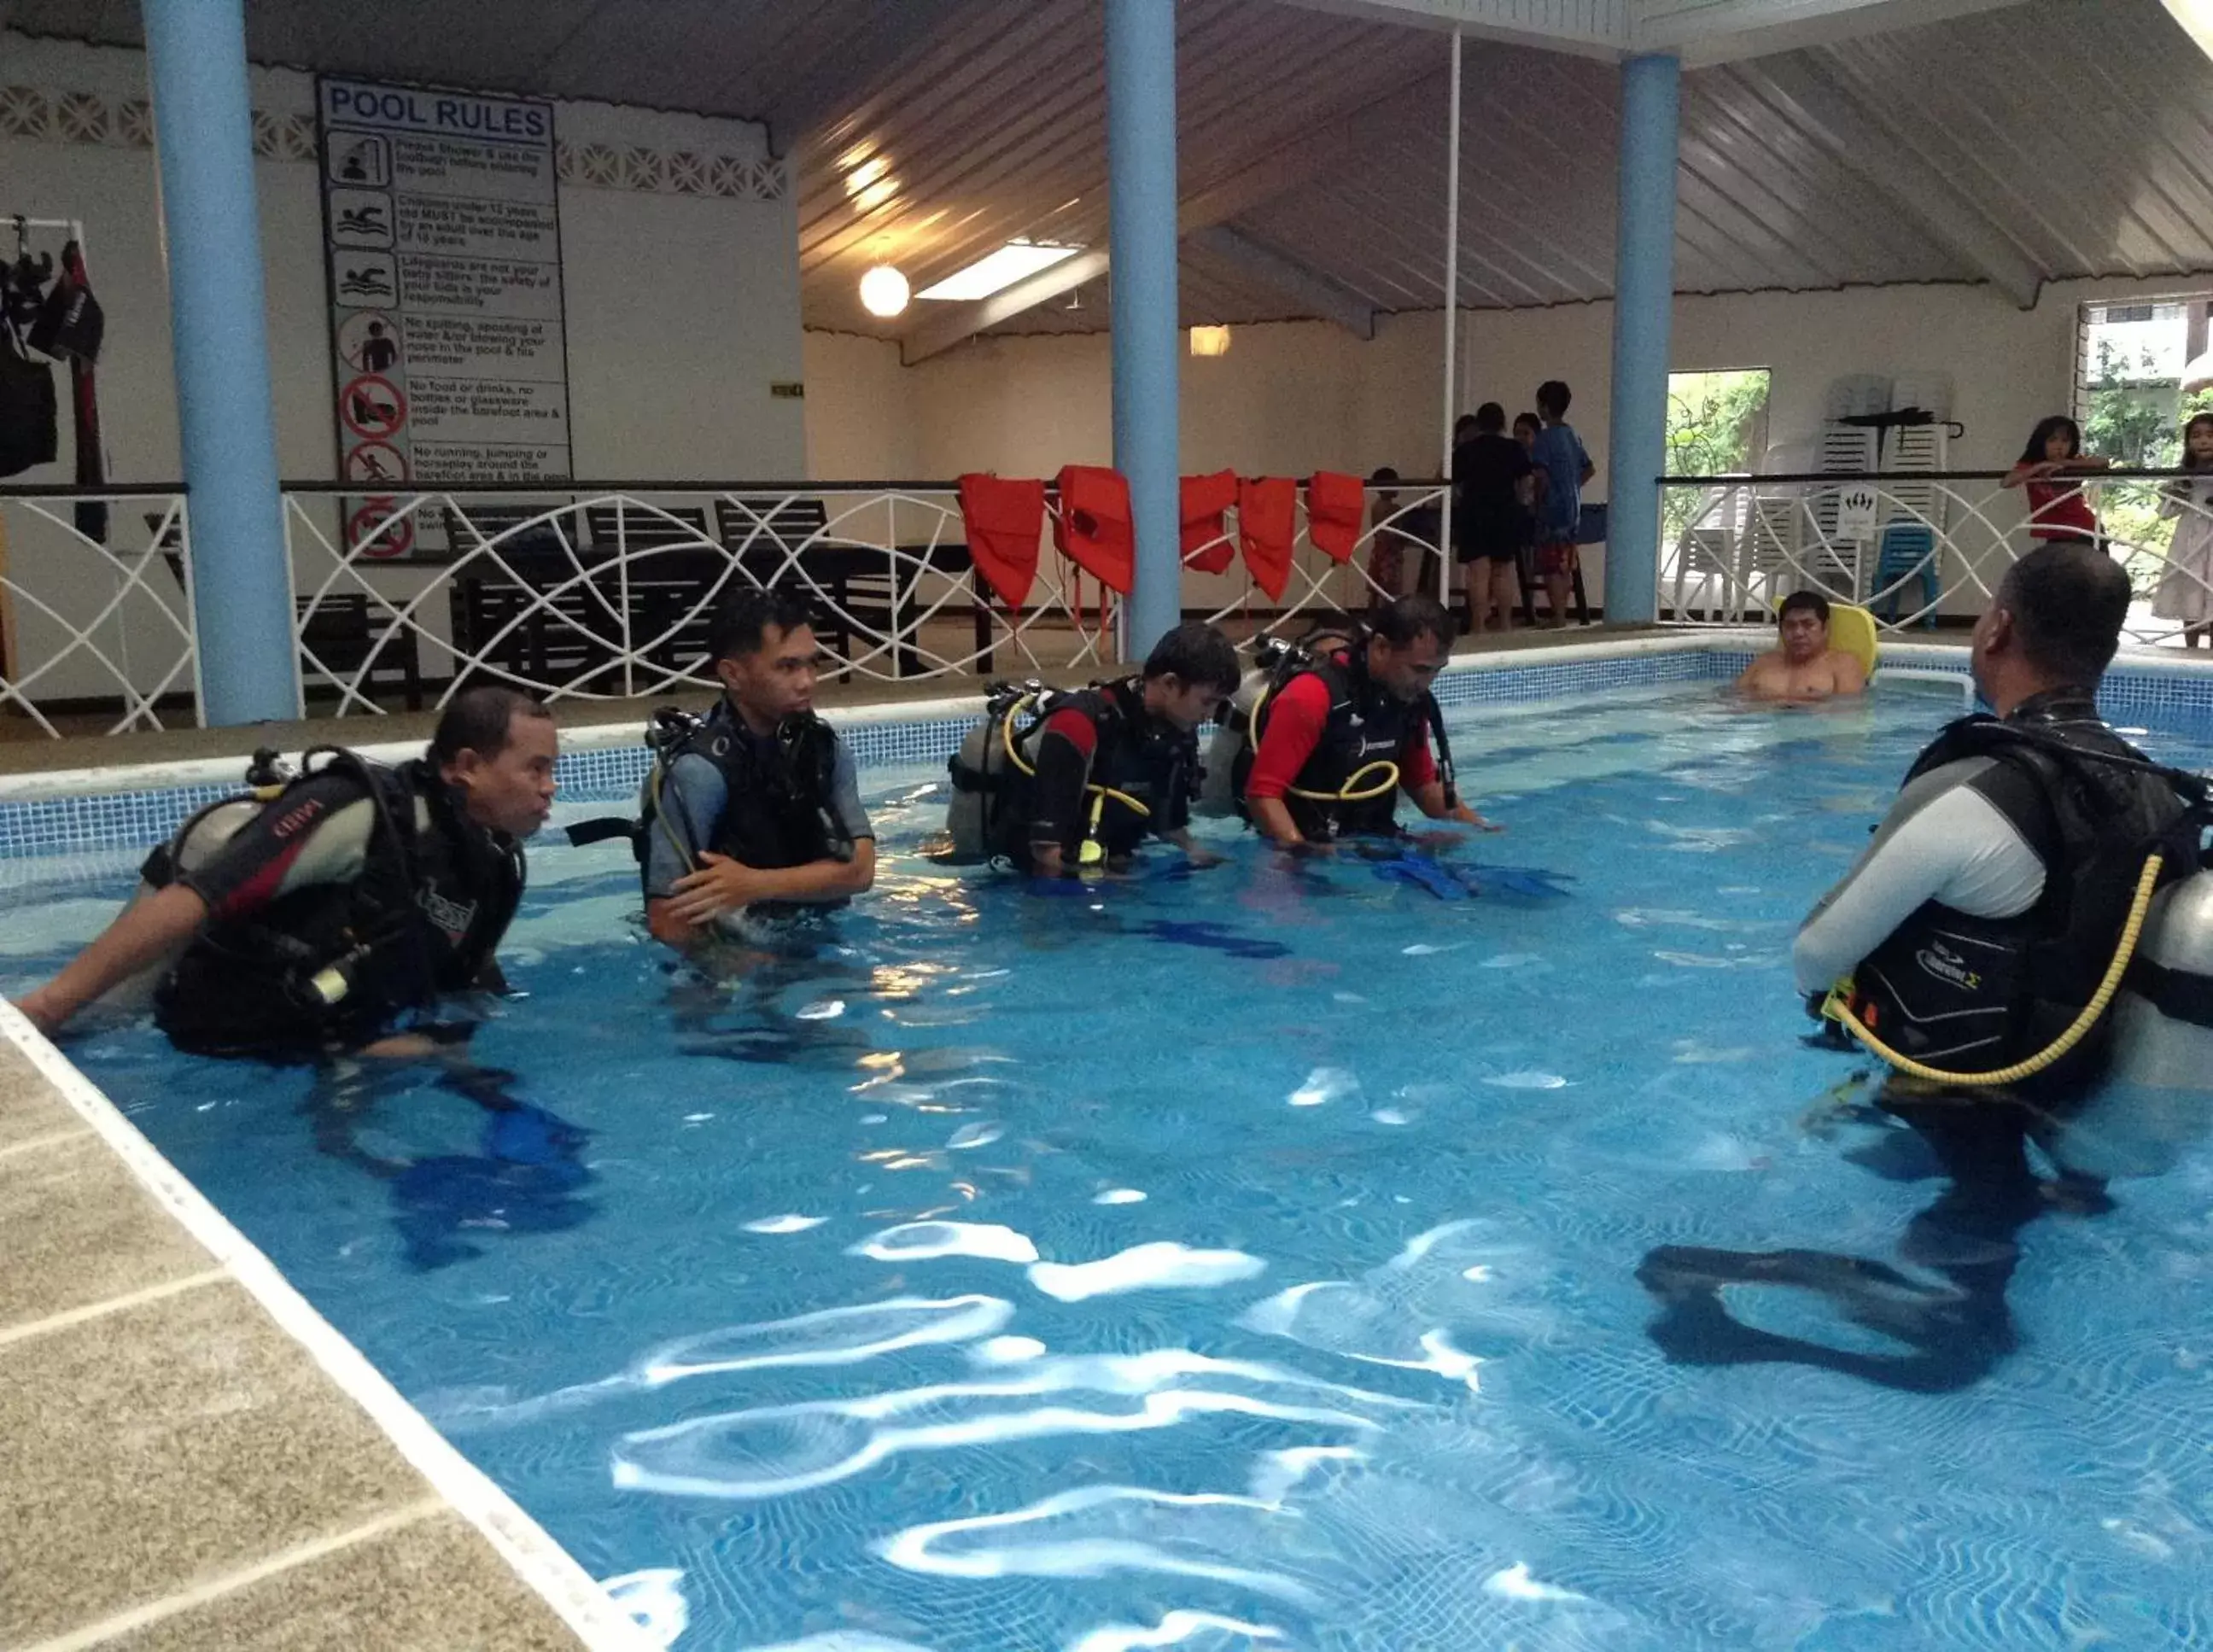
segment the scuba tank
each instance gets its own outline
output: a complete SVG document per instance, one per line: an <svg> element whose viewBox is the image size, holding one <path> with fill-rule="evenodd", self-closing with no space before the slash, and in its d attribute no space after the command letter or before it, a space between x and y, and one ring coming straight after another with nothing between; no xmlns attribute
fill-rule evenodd
<svg viewBox="0 0 2213 1652"><path fill-rule="evenodd" d="M946 823L951 844L948 864L981 864L1000 851L997 836L1009 797L1021 773L1009 747L1021 748L1043 723L1048 688L1039 680L993 683L987 690L985 718L968 732L947 765L953 789Z"/></svg>
<svg viewBox="0 0 2213 1652"><path fill-rule="evenodd" d="M2150 907L2131 967L2113 1008L2112 1064L2106 1082L2064 1125L2055 1154L2070 1169L2100 1176L2158 1174L2173 1167L2186 1153L2213 1133L2213 1095L2206 1087L2213 1070L2213 871L2201 870L2160 891Z"/></svg>
<svg viewBox="0 0 2213 1652"><path fill-rule="evenodd" d="M1241 814L1241 759L1250 748L1250 726L1255 709L1274 686L1280 655L1271 655L1245 674L1218 720L1204 758L1203 782L1193 812L1210 817L1231 817Z"/></svg>
<svg viewBox="0 0 2213 1652"><path fill-rule="evenodd" d="M243 779L248 791L204 806L187 818L165 843L153 850L142 864L140 880L123 910L127 911L211 861L271 802L281 795L296 776L273 747L259 747L253 752ZM155 991L192 943L190 939L113 987L97 1001L101 1005L135 1015L150 1009Z"/></svg>
<svg viewBox="0 0 2213 1652"><path fill-rule="evenodd" d="M1198 813L1215 816L1245 815L1244 789L1259 748L1266 701L1304 672L1325 668L1338 647L1353 655L1364 647L1370 633L1364 622L1320 622L1294 643L1265 636L1254 641L1255 667L1240 681L1206 753ZM1399 784L1396 762L1380 760L1356 765L1339 792L1324 795L1293 790L1292 797L1333 806L1372 802L1380 793L1387 801ZM1441 707L1433 694L1425 694L1410 715L1428 725L1434 761L1449 803L1459 802L1450 747Z"/></svg>

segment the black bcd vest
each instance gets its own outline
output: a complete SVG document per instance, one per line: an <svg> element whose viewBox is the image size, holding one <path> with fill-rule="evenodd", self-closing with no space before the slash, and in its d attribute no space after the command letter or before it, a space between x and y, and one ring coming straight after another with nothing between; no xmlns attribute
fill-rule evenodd
<svg viewBox="0 0 2213 1652"><path fill-rule="evenodd" d="M2044 893L2030 911L2009 918L1974 917L1932 900L1923 905L1861 963L1854 976L1855 1009L1877 1036L1906 1056L1949 1070L1990 1071L2014 1064L2047 1047L2089 1004L2113 957L2149 856L2161 855L2161 886L2198 871L2207 814L2204 783L2151 764L2099 721L2088 699L2047 704L2011 721L1977 716L1950 724L1915 762L1906 783L1944 765L1979 755L2011 765L2032 779L2039 801L2033 819L2015 821L2046 866ZM2024 1087L2054 1100L2078 1094L2097 1080L2109 1054L2110 1018L2059 1062ZM2058 721L2060 712L2080 713L2079 720Z"/></svg>
<svg viewBox="0 0 2213 1652"><path fill-rule="evenodd" d="M1277 697L1297 678L1309 674L1321 678L1329 691L1330 709L1321 738L1293 783L1301 791L1341 793L1354 776L1377 761L1397 763L1413 728L1426 720L1439 744L1436 754L1442 773L1449 773L1448 747L1444 746L1441 716L1430 695L1411 703L1398 699L1369 678L1364 661L1364 639L1356 637L1349 649L1317 655L1299 649L1288 652L1271 679L1267 698L1261 706L1257 726L1240 746L1231 783L1241 813L1247 813L1244 791ZM1353 835L1388 835L1395 830L1396 786L1363 802L1335 802L1287 795L1283 800L1301 836L1319 840Z"/></svg>
<svg viewBox="0 0 2213 1652"><path fill-rule="evenodd" d="M1003 699L991 708L988 742L1002 741L1003 721L1019 712L1025 698L1032 701L1014 740L1025 761L1034 764L1043 726L1048 718L1063 710L1076 709L1093 722L1097 735L1087 785L1106 788L1095 833L1090 830L1090 792L1070 839L1061 845L1071 866L1088 837L1097 841L1106 857L1115 861L1133 854L1162 824L1179 796L1192 785L1198 766L1197 738L1143 711L1142 679L1135 676L1075 690L1038 692ZM997 855L1019 863L1026 858L1035 802L1035 778L1017 767L996 765L980 773L969 771L956 759L951 766L955 787L987 792L985 837ZM1133 799L1144 812L1131 808L1121 798Z"/></svg>
<svg viewBox="0 0 2213 1652"><path fill-rule="evenodd" d="M520 903L526 877L518 845L469 821L443 780L424 761L390 769L338 748L323 748L329 762L301 779L344 771L359 783L376 811L361 875L351 883L304 887L242 919L213 921L196 938L155 993L156 1021L180 1044L213 1050L351 1040L372 1037L403 1012L480 983ZM168 845L149 856L143 875L156 888L173 878ZM458 938L440 920L442 914L470 913ZM417 800L428 805L429 830L417 828ZM283 809L282 792L264 808Z"/></svg>

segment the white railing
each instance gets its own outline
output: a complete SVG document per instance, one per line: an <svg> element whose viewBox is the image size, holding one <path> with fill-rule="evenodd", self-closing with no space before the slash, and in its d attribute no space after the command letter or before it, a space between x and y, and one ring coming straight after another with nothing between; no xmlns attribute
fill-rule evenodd
<svg viewBox="0 0 2213 1652"><path fill-rule="evenodd" d="M1888 472L1843 475L1664 479L1659 483L1663 527L1660 578L1661 617L1680 622L1734 625L1765 618L1783 594L1803 588L1869 608L1882 630L1894 631L1972 617L1988 602L2011 562L2033 546L2025 491L2003 487L2003 472ZM2076 479L2097 522L2099 541L2127 567L2137 594L2126 635L2136 644L2173 643L2213 616L2213 479L2165 471L2085 475Z"/></svg>
<svg viewBox="0 0 2213 1652"><path fill-rule="evenodd" d="M708 618L729 593L751 586L787 588L814 609L828 673L883 683L1099 674L1120 657L1121 600L1041 538L1036 582L1020 610L1010 610L973 569L953 484L704 485L639 483L528 489L448 489L368 500L331 484L287 486L283 500L299 706L356 716L439 704L471 682L501 681L549 700L650 698L715 686L704 648ZM0 564L0 611L10 619L0 673L0 715L21 714L46 735L87 730L58 712L122 708L101 727L162 726L156 702L195 701L191 539L182 490L113 497L109 547L74 530L70 492L0 498L17 558ZM1438 550L1443 489L1402 483L1376 503L1350 558L1337 562L1312 545L1302 491L1289 582L1278 600L1262 593L1243 562L1233 506L1224 534L1187 555L1183 606L1241 635L1291 627L1326 613L1359 611L1406 588ZM1206 575L1189 567L1221 546L1233 555L1228 571ZM1388 588L1375 577L1377 546L1404 564Z"/></svg>
<svg viewBox="0 0 2213 1652"><path fill-rule="evenodd" d="M191 722L198 699L185 499L180 488L0 490L0 718L22 719L44 735L164 728L163 702L169 703L169 722Z"/></svg>

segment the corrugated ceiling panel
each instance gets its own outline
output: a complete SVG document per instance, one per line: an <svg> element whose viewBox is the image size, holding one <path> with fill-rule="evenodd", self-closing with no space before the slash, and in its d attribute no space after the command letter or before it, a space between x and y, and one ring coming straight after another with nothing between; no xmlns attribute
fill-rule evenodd
<svg viewBox="0 0 2213 1652"><path fill-rule="evenodd" d="M259 61L766 119L798 165L800 253L809 324L885 332L857 303L857 275L880 253L896 259L918 289L1018 235L1102 244L1106 221L1102 0L390 0L343 9L321 0L247 0L249 48ZM2027 0L2024 4L1795 54L1950 181L2046 277L2155 275L2213 270L2213 70L2153 0ZM1183 0L1178 9L1180 186L1186 201L1244 173L1303 165L1231 220L1381 310L1435 308L1443 302L1445 39L1438 34L1261 0ZM1678 282L1686 291L1973 279L1976 275L1879 180L1862 175L1762 90L1767 60L1693 72L1685 76ZM1493 43L1467 43L1459 300L1477 306L1539 305L1603 297L1612 288L1617 78L1604 64ZM119 44L139 38L135 0L10 0L16 27ZM1185 272L1186 320L1251 320L1296 312L1280 294L1210 260ZM1064 299L1009 327L1103 326L1103 284Z"/></svg>

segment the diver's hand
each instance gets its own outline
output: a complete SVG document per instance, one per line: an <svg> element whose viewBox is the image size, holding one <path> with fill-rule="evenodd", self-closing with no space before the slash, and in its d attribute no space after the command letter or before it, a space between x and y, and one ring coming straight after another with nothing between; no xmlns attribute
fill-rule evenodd
<svg viewBox="0 0 2213 1652"><path fill-rule="evenodd" d="M1062 846L1057 842L1040 842L1031 844L1032 873L1037 877L1057 878L1065 875Z"/></svg>
<svg viewBox="0 0 2213 1652"><path fill-rule="evenodd" d="M34 990L14 1002L18 1010L28 1019L41 1034L52 1038L69 1018L74 1007L59 1002L48 984Z"/></svg>
<svg viewBox="0 0 2213 1652"><path fill-rule="evenodd" d="M768 880L761 871L725 856L707 850L700 855L701 869L674 881L669 899L670 910L681 920L696 927L704 925L724 913L737 910L769 897Z"/></svg>
<svg viewBox="0 0 2213 1652"><path fill-rule="evenodd" d="M1505 831L1504 826L1492 822L1463 802L1456 804L1446 818L1473 827L1478 831L1488 833L1498 833Z"/></svg>

